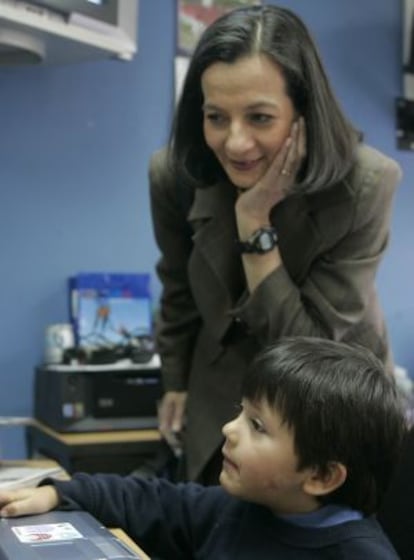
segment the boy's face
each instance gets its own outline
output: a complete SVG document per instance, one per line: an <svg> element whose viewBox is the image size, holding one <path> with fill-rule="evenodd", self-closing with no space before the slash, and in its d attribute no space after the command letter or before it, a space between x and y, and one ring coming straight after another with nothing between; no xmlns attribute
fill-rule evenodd
<svg viewBox="0 0 414 560"><path fill-rule="evenodd" d="M241 412L235 419L223 426L223 433L226 439L223 448L223 465L220 477L220 483L225 490L234 496L265 505L278 514L303 513L317 509L319 505L315 498L304 491L303 485L314 473L313 469L296 470L298 462L294 447L293 431L283 424L280 415L265 402L253 403L243 399Z"/></svg>

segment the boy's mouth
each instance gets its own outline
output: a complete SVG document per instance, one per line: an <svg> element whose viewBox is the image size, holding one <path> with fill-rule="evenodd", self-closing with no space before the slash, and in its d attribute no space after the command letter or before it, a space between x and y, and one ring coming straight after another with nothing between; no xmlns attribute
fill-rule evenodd
<svg viewBox="0 0 414 560"><path fill-rule="evenodd" d="M231 459L224 450L222 451L223 455L223 467L226 468L226 467L232 470L238 470L238 468L237 464L233 461Z"/></svg>

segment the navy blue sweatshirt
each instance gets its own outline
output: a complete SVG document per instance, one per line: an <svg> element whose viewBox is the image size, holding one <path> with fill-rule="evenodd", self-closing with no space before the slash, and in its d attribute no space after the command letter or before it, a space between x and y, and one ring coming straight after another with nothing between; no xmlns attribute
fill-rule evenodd
<svg viewBox="0 0 414 560"><path fill-rule="evenodd" d="M60 509L80 509L88 511L107 526L121 528L149 554L167 560L205 559L218 560L372 560L397 560L397 555L375 518L365 518L323 528L304 528L277 518L268 508L231 497L220 487L205 487L192 483L173 484L163 479L148 480L138 477L101 474L97 475L77 474L69 481L53 481L61 499Z"/></svg>

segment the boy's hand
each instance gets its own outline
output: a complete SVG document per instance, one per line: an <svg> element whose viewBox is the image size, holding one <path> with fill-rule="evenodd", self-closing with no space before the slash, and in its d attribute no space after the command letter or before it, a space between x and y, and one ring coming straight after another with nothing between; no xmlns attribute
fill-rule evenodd
<svg viewBox="0 0 414 560"><path fill-rule="evenodd" d="M56 490L51 484L36 488L26 488L17 490L3 491L0 492L0 517L14 517L27 515L44 513L53 509L58 505L59 501L58 495Z"/></svg>

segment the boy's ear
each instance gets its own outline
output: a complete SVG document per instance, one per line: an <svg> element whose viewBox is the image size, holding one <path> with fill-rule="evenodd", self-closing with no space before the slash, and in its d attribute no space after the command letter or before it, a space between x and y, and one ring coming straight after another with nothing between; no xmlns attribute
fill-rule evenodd
<svg viewBox="0 0 414 560"><path fill-rule="evenodd" d="M342 463L333 461L328 463L326 471L322 472L319 470L313 470L305 480L303 484L303 488L304 492L315 497L325 495L331 493L343 484L347 477L347 468Z"/></svg>

